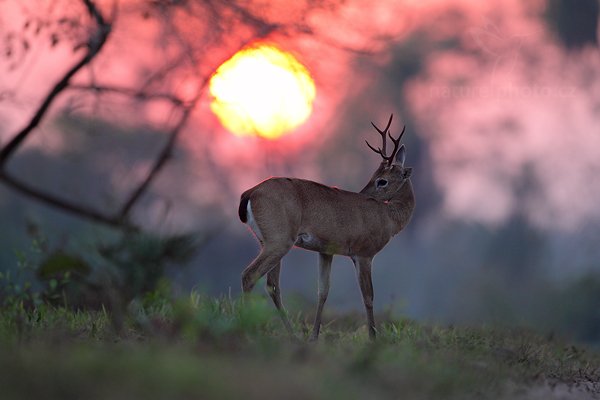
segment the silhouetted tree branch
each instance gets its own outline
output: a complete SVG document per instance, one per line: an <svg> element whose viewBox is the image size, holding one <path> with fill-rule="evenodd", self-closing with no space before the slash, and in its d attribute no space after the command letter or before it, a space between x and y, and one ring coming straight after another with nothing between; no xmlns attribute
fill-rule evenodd
<svg viewBox="0 0 600 400"><path fill-rule="evenodd" d="M183 98L163 88L184 65L192 71L207 61L199 59L198 54L206 49L193 46L197 41L190 41L179 28L171 19L175 9L182 8L190 18L210 24L206 48L220 45L228 31L224 28L239 21L250 28L250 35L242 34L239 45L221 61L251 42L268 36L275 31L287 35L292 30L310 35L310 29L285 25L270 21L245 2L215 2L210 0L195 2L159 2L141 3L142 18L154 17L165 23L168 39L179 46L180 54L166 60L165 65L148 71L147 79L136 87L122 87L110 84L97 84L93 78L83 83L71 83L72 78L92 62L103 49L113 29L112 23L105 18L94 0L81 0L96 27L84 45L75 45L75 50L86 47L86 54L62 76L46 96L25 127L15 134L0 151L0 181L15 191L32 199L85 219L114 227L135 229L129 218L131 211L147 191L170 159L180 134L188 122L213 72L220 64L211 62L209 69L204 69L199 78L197 88L192 98ZM146 175L130 194L116 212L101 212L91 207L79 204L33 187L7 171L7 163L46 116L47 112L58 96L68 90L100 95L107 94L116 95L143 102L162 101L170 103L178 114L177 119L168 131L166 141L155 157ZM55 32L50 32L53 46L58 42Z"/></svg>
<svg viewBox="0 0 600 400"><path fill-rule="evenodd" d="M190 117L193 107L196 103L195 99L190 106L189 104L184 110L183 113L178 122L169 133L168 139L165 145L157 157L157 158L145 179L142 182L132 193L121 209L119 216L120 218L124 219L138 200L149 187L155 178L162 169L172 154L175 144L180 133Z"/></svg>
<svg viewBox="0 0 600 400"><path fill-rule="evenodd" d="M87 51L83 58L68 70L65 74L54 86L44 100L26 127L16 134L0 152L0 169L3 169L7 161L28 136L38 125L55 99L68 85L71 78L85 66L91 62L95 56L99 53L106 42L111 31L111 24L107 22L94 3L90 0L82 0L91 16L97 24L98 28L94 34L88 39Z"/></svg>
<svg viewBox="0 0 600 400"><path fill-rule="evenodd" d="M72 66L54 86L45 98L27 125L12 138L0 151L0 180L14 190L24 195L46 204L90 220L112 226L129 227L127 223L118 218L107 216L91 208L73 203L32 187L15 178L6 171L6 164L11 156L39 124L54 101L64 90L69 84L71 78L87 65L100 53L110 34L112 26L104 17L98 9L92 0L82 0L88 12L97 25L96 31L88 38L86 54L76 64Z"/></svg>
<svg viewBox="0 0 600 400"><path fill-rule="evenodd" d="M0 171L0 179L6 185L21 194L43 203L61 210L105 225L133 230L138 229L121 218L108 216L96 210L55 196L30 186L23 182L15 178L6 171Z"/></svg>
<svg viewBox="0 0 600 400"><path fill-rule="evenodd" d="M152 100L164 100L169 102L176 106L183 106L185 102L184 100L174 95L167 93L156 93L117 86L103 85L98 85L92 84L88 85L76 84L69 84L68 89L84 91L84 92L107 93L117 94L129 97L134 99L147 101Z"/></svg>
<svg viewBox="0 0 600 400"><path fill-rule="evenodd" d="M118 218L125 219L132 208L143 194L147 191L149 187L171 156L178 137L181 131L188 121L191 114L204 89L209 82L210 75L205 78L197 89L196 94L189 104L185 106L183 113L178 122L171 130L166 144L158 155L156 160L153 166L144 180L130 196L123 206ZM263 30L258 38L260 38L264 35L267 35L272 31L268 30ZM241 49L249 43L245 42L240 45L238 49Z"/></svg>

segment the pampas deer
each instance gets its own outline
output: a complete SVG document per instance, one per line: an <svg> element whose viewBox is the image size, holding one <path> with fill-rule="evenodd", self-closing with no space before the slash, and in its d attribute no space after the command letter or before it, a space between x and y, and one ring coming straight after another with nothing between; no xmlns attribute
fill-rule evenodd
<svg viewBox="0 0 600 400"><path fill-rule="evenodd" d="M383 139L382 147L376 149L367 142L368 147L380 155L383 160L365 187L358 193L343 190L307 180L281 177L270 178L243 193L239 207L239 216L242 222L248 224L260 243L261 247L260 253L242 273L242 288L245 293L251 292L258 280L267 273L267 290L280 314L287 330L293 335L293 331L282 304L279 280L282 257L294 246L319 252L319 270L318 303L311 339L316 341L320 331L322 311L328 295L332 260L334 255L348 255L354 263L366 311L370 338L375 339L376 332L373 310L373 291L371 271L373 257L398 233L408 224L416 204L410 179L412 168L404 167L405 147L400 142L404 129L396 140L390 133L391 116L385 129L381 130L372 123ZM394 147L389 156L386 151L387 135L392 140Z"/></svg>

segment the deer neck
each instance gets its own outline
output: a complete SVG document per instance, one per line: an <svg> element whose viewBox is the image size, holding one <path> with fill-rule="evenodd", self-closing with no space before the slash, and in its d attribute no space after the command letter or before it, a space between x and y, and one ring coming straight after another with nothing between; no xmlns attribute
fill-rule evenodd
<svg viewBox="0 0 600 400"><path fill-rule="evenodd" d="M400 189L387 203L388 211L390 215L390 218L393 224L393 229L395 235L402 230L409 222L412 216L415 204L414 194L412 184L409 178Z"/></svg>

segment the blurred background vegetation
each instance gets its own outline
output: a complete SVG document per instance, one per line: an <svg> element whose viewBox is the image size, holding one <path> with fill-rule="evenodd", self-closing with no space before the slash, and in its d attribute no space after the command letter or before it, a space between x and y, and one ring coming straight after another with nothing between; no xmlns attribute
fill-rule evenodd
<svg viewBox="0 0 600 400"><path fill-rule="evenodd" d="M312 13L344 11L344 2L330 2L328 7L307 1L302 20L283 19L263 5L240 10L236 2L221 7L207 20L201 12L215 6L214 2L131 2L115 21L115 43L99 65L107 66L131 40L158 52L165 50L160 35L168 31L184 43L177 51L194 54L194 61L152 71L145 63L134 63L137 84L147 78L153 94L184 83L185 79L210 76L218 61L246 42L264 37L290 44L297 38L318 44L349 65L343 79L357 78L355 87L339 86L314 72L327 109L308 127L320 133L307 142L282 139L281 144L252 141L241 145L214 123L201 100L161 174L138 201L130 216L142 230L114 229L44 205L0 184L0 304L18 313L49 306L111 314L106 323L119 333L127 326L129 315L163 301L166 305L194 291L211 296L237 296L240 273L259 250L253 238L235 217L239 192L271 175L295 175L358 191L377 165L361 140L371 134L367 123L392 109L407 126L408 165L414 166L418 205L413 221L375 260L376 309L427 322L464 325L486 323L533 328L593 344L600 343L600 213L586 203L600 191L597 161L584 162L598 143L599 100L598 1L547 0L525 7L513 2L495 2L487 8L473 9L464 2L437 1L396 14L404 29L388 34L371 33L364 47L347 49L341 37L333 41L315 25L309 30ZM162 147L171 125L153 122L139 93L123 101L89 88L88 93L69 94L41 125L39 138L18 151L9 168L22 179L45 190L103 210L116 209ZM314 303L317 271L315 254L295 250L286 258L282 281L284 297L297 312ZM56 32L43 23L39 41L50 39L47 48L21 44L22 54L5 51L2 67L28 74L29 53L59 51L62 42L77 46L88 20ZM336 259L330 301L331 315L362 308L350 261ZM33 100L24 101L4 79L0 88L0 143L6 144L16 125L9 115L16 108L28 116ZM512 87L565 89L566 96L501 95ZM81 9L55 7L47 24L82 13ZM25 27L0 29L6 51L17 33L28 34ZM250 31L228 38L225 28L235 21ZM204 20L213 31L199 29L188 37L185 28ZM146 22L161 34L145 38L137 31ZM551 126L533 123L553 116L566 122ZM120 123L123 114L137 114L141 120ZM553 193L563 185L570 194L562 200ZM215 48L222 52L205 62L200 59ZM538 134L547 145L528 144ZM484 86L493 92L489 96L476 95ZM101 10L109 15L111 9L101 2ZM339 24L352 22L346 13ZM28 88L25 99L37 90ZM339 99L331 93L340 88Z"/></svg>

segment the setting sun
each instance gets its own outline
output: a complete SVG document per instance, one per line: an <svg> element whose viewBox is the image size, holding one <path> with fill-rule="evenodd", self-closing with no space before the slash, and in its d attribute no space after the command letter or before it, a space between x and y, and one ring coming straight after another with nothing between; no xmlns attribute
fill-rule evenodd
<svg viewBox="0 0 600 400"><path fill-rule="evenodd" d="M291 53L285 52L271 45L264 44L241 50L221 65L211 79L209 89L212 97L211 108L225 128L234 134L240 136L254 135L269 139L276 139L304 123L311 113L316 91L314 82L309 72Z"/></svg>

